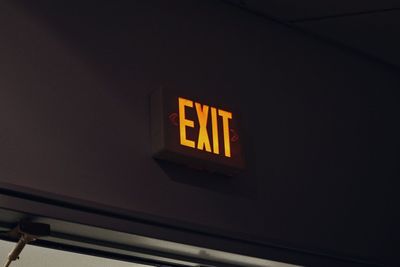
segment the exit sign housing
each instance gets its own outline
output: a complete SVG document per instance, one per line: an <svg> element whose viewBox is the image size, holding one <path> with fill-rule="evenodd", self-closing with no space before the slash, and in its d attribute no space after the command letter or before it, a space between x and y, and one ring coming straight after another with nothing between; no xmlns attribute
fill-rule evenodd
<svg viewBox="0 0 400 267"><path fill-rule="evenodd" d="M244 169L244 160L242 144L237 114L225 106L221 107L214 103L208 103L206 101L170 90L161 89L154 92L151 97L151 130L152 148L153 156L156 158L186 165L195 168L224 174L232 176Z"/></svg>

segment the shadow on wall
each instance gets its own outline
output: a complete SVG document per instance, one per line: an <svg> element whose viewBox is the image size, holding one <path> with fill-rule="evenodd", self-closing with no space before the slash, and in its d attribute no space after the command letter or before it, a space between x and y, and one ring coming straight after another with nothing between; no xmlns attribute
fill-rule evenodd
<svg viewBox="0 0 400 267"><path fill-rule="evenodd" d="M179 164L172 163L161 160L156 160L161 169L166 173L169 178L175 182L202 188L219 193L240 197L251 199L256 199L258 194L256 185L252 179L245 179L244 173L231 177L222 174L214 173L202 170L198 170Z"/></svg>

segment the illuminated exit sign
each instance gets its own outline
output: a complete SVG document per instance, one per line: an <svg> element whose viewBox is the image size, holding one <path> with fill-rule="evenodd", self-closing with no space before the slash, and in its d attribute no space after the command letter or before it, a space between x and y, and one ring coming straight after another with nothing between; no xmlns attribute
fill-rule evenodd
<svg viewBox="0 0 400 267"><path fill-rule="evenodd" d="M240 131L238 127L238 119L236 114L228 108L219 106L218 103L210 103L203 99L199 99L165 90L159 90L154 92L151 98L151 124L152 144L153 154L155 158L166 160L187 165L187 166L219 173L223 173L229 175L233 175L244 168L244 159Z"/></svg>

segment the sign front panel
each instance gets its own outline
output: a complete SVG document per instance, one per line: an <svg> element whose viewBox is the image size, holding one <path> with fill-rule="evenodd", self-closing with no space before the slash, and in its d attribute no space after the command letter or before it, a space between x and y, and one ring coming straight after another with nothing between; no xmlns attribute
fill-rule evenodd
<svg viewBox="0 0 400 267"><path fill-rule="evenodd" d="M156 158L169 160L175 162L184 164L198 169L202 169L232 175L244 168L244 160L237 114L231 110L213 103L169 91L164 89L161 89L153 93L151 101L151 109L153 154Z"/></svg>

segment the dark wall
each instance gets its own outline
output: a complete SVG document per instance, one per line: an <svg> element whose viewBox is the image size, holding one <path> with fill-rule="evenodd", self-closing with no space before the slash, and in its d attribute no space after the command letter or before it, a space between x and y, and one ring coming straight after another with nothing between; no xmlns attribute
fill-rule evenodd
<svg viewBox="0 0 400 267"><path fill-rule="evenodd" d="M43 195L129 214L141 214L158 220L188 227L297 248L390 263L397 261L395 247L400 241L399 232L398 157L398 119L399 111L397 93L400 80L396 71L283 26L246 13L217 1L1 1L0 10L0 182L42 191ZM247 160L247 170L239 176L228 179L151 159L149 127L149 97L151 92L161 86L176 88L207 97L214 96L215 100L240 110Z"/></svg>

